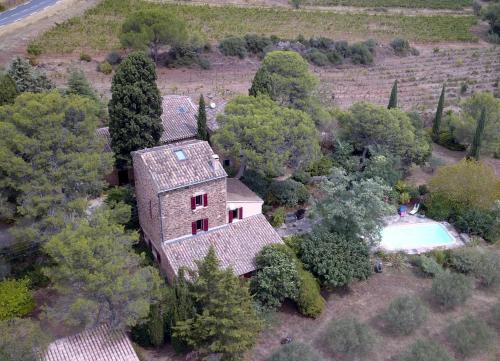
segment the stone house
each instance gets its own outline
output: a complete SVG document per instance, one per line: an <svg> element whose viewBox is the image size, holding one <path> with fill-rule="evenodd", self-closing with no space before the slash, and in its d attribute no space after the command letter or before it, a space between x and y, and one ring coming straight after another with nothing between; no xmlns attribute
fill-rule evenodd
<svg viewBox="0 0 500 361"><path fill-rule="evenodd" d="M145 240L151 247L154 255L170 282L182 267L195 268L195 260L203 259L211 245L214 246L222 267L232 267L237 275L246 275L255 270L254 258L264 245L283 242L280 237L261 213L263 201L247 187L237 179L229 179L217 156L206 141L189 140L138 151L132 153L136 196L140 223Z"/></svg>

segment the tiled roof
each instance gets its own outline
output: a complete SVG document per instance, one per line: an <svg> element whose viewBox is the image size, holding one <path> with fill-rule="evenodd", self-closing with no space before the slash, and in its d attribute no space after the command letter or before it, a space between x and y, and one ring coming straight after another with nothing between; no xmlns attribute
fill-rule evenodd
<svg viewBox="0 0 500 361"><path fill-rule="evenodd" d="M169 143L190 138L194 138L197 134L197 123L196 116L198 111L198 107L194 105L190 98L186 96L173 95L163 96L162 106L163 112L161 117L164 130L160 140L161 144Z"/></svg>
<svg viewBox="0 0 500 361"><path fill-rule="evenodd" d="M169 243L164 243L162 247L167 259L176 274L179 268L184 267L191 269L197 269L194 260L200 260L206 256L210 245L214 246L218 258L222 267L225 268L231 266L237 275L242 275L255 270L255 257L265 245L277 243L282 243L281 238L268 222L262 214L258 214L195 236L192 236Z"/></svg>
<svg viewBox="0 0 500 361"><path fill-rule="evenodd" d="M256 194L252 191L244 184L239 180L235 178L227 178L227 202L263 202L263 200Z"/></svg>
<svg viewBox="0 0 500 361"><path fill-rule="evenodd" d="M134 350L130 341L122 331L111 330L107 326L103 325L93 329L84 331L76 335L57 340L49 345L47 350L40 359L43 361L140 361Z"/></svg>
<svg viewBox="0 0 500 361"><path fill-rule="evenodd" d="M169 190L219 178L228 177L218 159L214 159L214 153L207 141L191 140L143 150L132 153L134 161L139 157L144 163L157 187L158 192ZM176 152L182 151L184 155L185 159L179 159Z"/></svg>

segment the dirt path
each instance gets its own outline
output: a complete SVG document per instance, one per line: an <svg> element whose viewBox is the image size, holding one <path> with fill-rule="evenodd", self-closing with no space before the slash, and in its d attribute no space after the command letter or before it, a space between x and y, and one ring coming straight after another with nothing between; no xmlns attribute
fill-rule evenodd
<svg viewBox="0 0 500 361"><path fill-rule="evenodd" d="M54 25L72 17L80 15L85 10L95 5L100 0L59 0L56 4L32 15L18 22L0 27L0 67L5 66L11 61L13 57L26 54L26 48L30 40L31 40Z"/></svg>

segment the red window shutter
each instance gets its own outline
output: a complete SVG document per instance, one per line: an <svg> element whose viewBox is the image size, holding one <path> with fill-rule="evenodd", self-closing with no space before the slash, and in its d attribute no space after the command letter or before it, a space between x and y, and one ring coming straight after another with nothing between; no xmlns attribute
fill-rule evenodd
<svg viewBox="0 0 500 361"><path fill-rule="evenodd" d="M239 219L243 219L243 207L240 207L238 210L238 217Z"/></svg>
<svg viewBox="0 0 500 361"><path fill-rule="evenodd" d="M197 226L196 222L192 222L192 234L195 235L196 235L197 231Z"/></svg>
<svg viewBox="0 0 500 361"><path fill-rule="evenodd" d="M208 218L207 218L203 220L203 229L204 231L208 231Z"/></svg>
<svg viewBox="0 0 500 361"><path fill-rule="evenodd" d="M228 214L229 223L232 223L233 221L233 212L234 211L230 210L229 209Z"/></svg>
<svg viewBox="0 0 500 361"><path fill-rule="evenodd" d="M194 210L196 209L196 197L191 197L191 209Z"/></svg>
<svg viewBox="0 0 500 361"><path fill-rule="evenodd" d="M205 193L203 196L203 201L204 207L207 207L208 205L208 194Z"/></svg>

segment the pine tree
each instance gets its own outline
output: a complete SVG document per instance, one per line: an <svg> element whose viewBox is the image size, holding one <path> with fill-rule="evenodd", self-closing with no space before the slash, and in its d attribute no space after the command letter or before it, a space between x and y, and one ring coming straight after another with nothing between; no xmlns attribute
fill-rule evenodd
<svg viewBox="0 0 500 361"><path fill-rule="evenodd" d="M74 94L90 98L90 99L97 100L97 96L82 71L77 69L72 69L69 74L68 81L68 85L67 94Z"/></svg>
<svg viewBox="0 0 500 361"><path fill-rule="evenodd" d="M37 69L33 68L27 60L17 57L10 65L8 72L9 76L13 79L19 92L41 92L53 89L54 87L53 83L48 78L45 73Z"/></svg>
<svg viewBox="0 0 500 361"><path fill-rule="evenodd" d="M260 67L256 73L252 82L251 88L249 90L249 96L256 96L260 94L264 94L272 97L271 83L270 72L264 67Z"/></svg>
<svg viewBox="0 0 500 361"><path fill-rule="evenodd" d="M200 95L199 102L199 108L197 118L197 125L198 129L197 138L201 140L208 141L209 139L209 135L207 127L207 123L206 110L205 103L203 95Z"/></svg>
<svg viewBox="0 0 500 361"><path fill-rule="evenodd" d="M473 158L479 161L481 147L481 143L484 131L486 120L486 111L484 107L481 111L480 117L478 121L475 133L471 147L469 151L468 158Z"/></svg>
<svg viewBox="0 0 500 361"><path fill-rule="evenodd" d="M17 89L16 84L11 77L7 74L0 74L0 106L6 104L13 103L15 99L19 93Z"/></svg>
<svg viewBox="0 0 500 361"><path fill-rule="evenodd" d="M198 274L191 288L191 294L195 302L197 309L196 315L192 318L185 321L178 322L174 329L174 335L184 340L191 346L203 353L220 353L223 360L229 361L242 359L244 353L254 345L262 326L256 314L249 291L248 284L234 275L231 269L221 270L215 251L212 246L203 261L197 261Z"/></svg>
<svg viewBox="0 0 500 361"><path fill-rule="evenodd" d="M444 105L445 91L445 86L443 85L441 94L439 100L437 109L433 125L432 132L432 136L435 141L439 139L439 134L442 117Z"/></svg>
<svg viewBox="0 0 500 361"><path fill-rule="evenodd" d="M398 93L397 86L397 80L395 80L391 91L389 103L388 105L388 109L397 108L398 103L397 96L397 91Z"/></svg>
<svg viewBox="0 0 500 361"><path fill-rule="evenodd" d="M120 64L113 78L111 90L112 98L109 103L109 129L111 137L111 146L115 154L115 163L120 170L131 166L131 152L158 145L163 129L161 120L162 108L162 100L156 84L156 77L155 65L148 56L141 52L137 52L132 54Z"/></svg>

